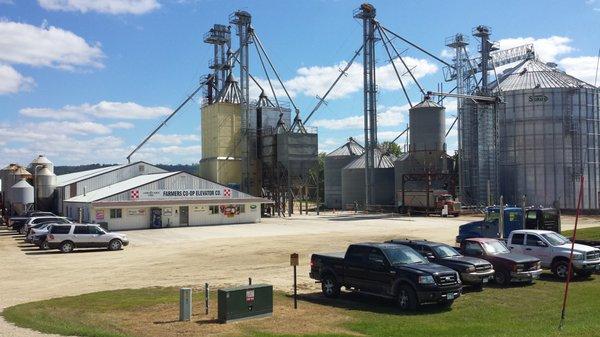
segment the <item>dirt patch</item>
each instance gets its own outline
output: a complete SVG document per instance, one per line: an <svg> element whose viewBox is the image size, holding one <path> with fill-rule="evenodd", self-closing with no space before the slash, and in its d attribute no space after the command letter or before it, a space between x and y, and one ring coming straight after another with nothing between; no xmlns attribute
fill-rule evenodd
<svg viewBox="0 0 600 337"><path fill-rule="evenodd" d="M180 336L245 336L254 331L267 332L277 334L307 334L324 333L358 335L344 327L344 323L350 322L351 318L344 310L302 301L297 309L293 309L293 299L284 295L276 294L274 298L274 311L272 317L241 321L226 324L222 324L217 321L217 302L211 298L209 315L204 315L204 303L202 297L194 302L192 320L188 322L178 322L179 309L177 303L168 305L162 304L126 313L107 313L115 322L123 332L137 336L159 337Z"/></svg>

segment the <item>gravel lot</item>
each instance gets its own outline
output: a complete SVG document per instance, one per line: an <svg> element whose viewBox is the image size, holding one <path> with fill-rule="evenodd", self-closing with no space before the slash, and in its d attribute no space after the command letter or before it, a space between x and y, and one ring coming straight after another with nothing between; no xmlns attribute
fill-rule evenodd
<svg viewBox="0 0 600 337"><path fill-rule="evenodd" d="M296 252L300 253L299 287L306 290L318 288L308 277L309 253L341 251L351 242L407 237L420 238L452 243L460 225L475 219L471 217L448 218L430 217L401 217L343 214L338 213L318 216L295 216L291 218L264 219L260 224L231 225L130 231L126 232L132 243L122 251L112 252L104 250L80 250L70 254L62 254L57 251L41 251L34 247L23 243L22 237L0 228L0 257L2 261L2 272L0 276L0 309L20 303L103 290L157 286L189 285L199 287L207 282L215 286L245 283L248 277L252 277L254 282L272 283L277 290L291 290L291 268L289 264L289 253ZM42 334L12 326L0 318L0 336L42 336ZM581 227L598 226L598 218L583 218L580 223ZM563 219L563 229L572 229L574 218L566 215Z"/></svg>

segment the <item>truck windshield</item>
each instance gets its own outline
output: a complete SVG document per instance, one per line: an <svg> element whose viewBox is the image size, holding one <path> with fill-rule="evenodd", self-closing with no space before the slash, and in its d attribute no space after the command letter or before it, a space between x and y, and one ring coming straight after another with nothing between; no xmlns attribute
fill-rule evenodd
<svg viewBox="0 0 600 337"><path fill-rule="evenodd" d="M453 248L449 246L434 246L433 249L437 255L441 258L457 256L461 255Z"/></svg>
<svg viewBox="0 0 600 337"><path fill-rule="evenodd" d="M384 250L384 252L388 259L391 265L406 264L413 264L417 263L422 264L430 263L425 258L411 248L409 247L399 247L395 248L388 248Z"/></svg>
<svg viewBox="0 0 600 337"><path fill-rule="evenodd" d="M570 243L570 240L563 236L559 234L555 233L548 233L546 234L542 234L543 237L553 246L559 246L565 244Z"/></svg>
<svg viewBox="0 0 600 337"><path fill-rule="evenodd" d="M502 243L498 241L491 241L487 242L483 242L484 249L485 249L487 253L493 254L498 253L509 253L509 251L506 246Z"/></svg>
<svg viewBox="0 0 600 337"><path fill-rule="evenodd" d="M485 217L485 222L490 222L497 221L499 218L499 212L491 211L492 212L488 212Z"/></svg>

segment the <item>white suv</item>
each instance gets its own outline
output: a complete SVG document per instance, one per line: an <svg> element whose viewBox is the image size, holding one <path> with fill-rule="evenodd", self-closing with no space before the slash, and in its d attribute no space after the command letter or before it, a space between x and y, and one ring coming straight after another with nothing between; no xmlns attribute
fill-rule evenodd
<svg viewBox="0 0 600 337"><path fill-rule="evenodd" d="M125 234L113 232L107 232L102 228L95 224L55 224L50 227L46 240L48 248L54 249L58 249L64 253L72 252L76 248L106 247L110 250L120 250L123 246L127 246L130 242Z"/></svg>
<svg viewBox="0 0 600 337"><path fill-rule="evenodd" d="M26 220L19 230L19 233L23 235L27 235L32 226L39 224L46 223L53 223L64 224L73 223L64 217L54 216L37 216L35 217L31 217Z"/></svg>
<svg viewBox="0 0 600 337"><path fill-rule="evenodd" d="M509 237L507 243L512 252L520 253L540 258L543 268L550 268L555 275L560 278L566 278L568 273L570 252L572 243L569 239L555 232L544 230L514 230ZM587 277L596 271L600 271L600 250L590 246L575 243L573 255L572 270L581 276Z"/></svg>

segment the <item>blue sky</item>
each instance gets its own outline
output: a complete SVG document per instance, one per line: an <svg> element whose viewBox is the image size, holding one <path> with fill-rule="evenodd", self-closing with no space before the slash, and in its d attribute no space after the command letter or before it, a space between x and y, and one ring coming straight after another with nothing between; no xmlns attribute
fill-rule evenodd
<svg viewBox="0 0 600 337"><path fill-rule="evenodd" d="M216 23L227 24L228 15L238 9L248 10L253 15L253 25L304 116L316 105L315 95L322 95L344 64L361 44L361 24L351 15L362 1L330 1L318 0L296 1L125 0L0 0L0 166L12 162L26 163L42 152L57 164L112 163L124 161L127 153L194 89L200 76L209 72L207 65L213 49L202 42L202 35ZM387 28L449 60L443 44L445 38L459 32L468 34L475 25L484 24L493 28L492 38L504 48L533 42L541 60L555 62L568 73L593 83L600 38L600 0L564 1L374 1L378 20ZM308 123L319 128L320 150L326 152L340 146L348 136L362 137L362 92L360 57L323 108ZM201 158L199 97L177 115L137 157L154 163L195 163ZM380 140L391 139L407 126L407 106L383 47L377 46L379 90L378 104ZM397 49L401 50L423 86L432 91L443 81L442 64L396 40ZM251 74L265 79L252 49ZM408 84L413 103L422 97L414 84ZM452 101L447 101L447 121L451 121L456 113ZM446 141L451 152L456 146L456 135L453 131ZM453 83L444 83L444 88L451 89ZM472 41L472 52L476 49L476 42Z"/></svg>

